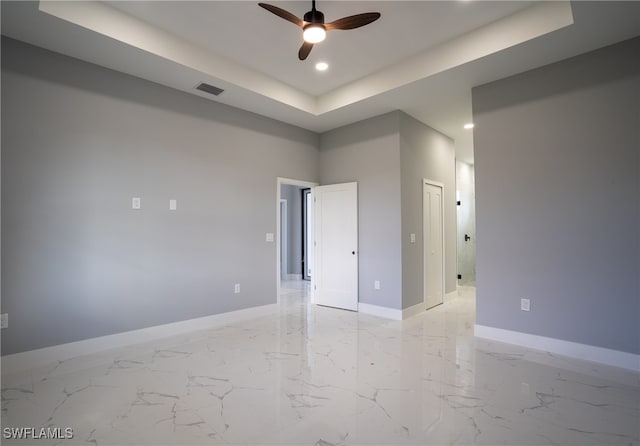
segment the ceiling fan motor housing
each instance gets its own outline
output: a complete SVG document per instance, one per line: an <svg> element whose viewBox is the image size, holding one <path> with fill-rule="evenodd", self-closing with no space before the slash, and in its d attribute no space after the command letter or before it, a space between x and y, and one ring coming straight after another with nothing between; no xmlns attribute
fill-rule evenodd
<svg viewBox="0 0 640 446"><path fill-rule="evenodd" d="M304 15L304 21L313 24L324 24L324 15L322 12L318 11L314 9L308 12Z"/></svg>

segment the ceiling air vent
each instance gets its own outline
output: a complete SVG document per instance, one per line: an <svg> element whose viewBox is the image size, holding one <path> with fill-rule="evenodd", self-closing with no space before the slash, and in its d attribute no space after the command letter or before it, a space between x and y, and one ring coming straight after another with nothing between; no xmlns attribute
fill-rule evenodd
<svg viewBox="0 0 640 446"><path fill-rule="evenodd" d="M220 88L204 83L201 83L195 88L197 89L216 96L220 95L224 90Z"/></svg>

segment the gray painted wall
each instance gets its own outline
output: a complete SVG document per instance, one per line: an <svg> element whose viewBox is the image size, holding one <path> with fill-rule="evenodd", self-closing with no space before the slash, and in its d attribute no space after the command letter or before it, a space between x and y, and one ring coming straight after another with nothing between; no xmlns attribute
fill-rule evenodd
<svg viewBox="0 0 640 446"><path fill-rule="evenodd" d="M636 39L473 89L473 101L477 212L477 324L518 331L634 353L640 353L640 203L640 39ZM531 312L520 312L520 298L531 298Z"/></svg>
<svg viewBox="0 0 640 446"><path fill-rule="evenodd" d="M287 199L287 226L288 238L287 242L288 260L288 267L287 274L291 274L302 275L302 199L301 192L302 188L297 186L283 184L281 187L281 198Z"/></svg>
<svg viewBox="0 0 640 446"><path fill-rule="evenodd" d="M358 181L359 271L359 302L399 309L402 308L402 263L400 239L401 234L399 123L399 112L393 112L330 131L320 136L320 184L340 183ZM381 290L374 290L374 280L381 280Z"/></svg>
<svg viewBox="0 0 640 446"><path fill-rule="evenodd" d="M276 245L265 241L265 233L276 231L275 201L277 176L318 181L318 135L301 129L14 41L2 38L2 311L10 313L10 327L2 332L2 354L6 354L276 302ZM142 210L131 210L131 197L142 197ZM178 211L169 212L168 203L170 198L178 199ZM233 295L233 283L241 283L242 294Z"/></svg>
<svg viewBox="0 0 640 446"><path fill-rule="evenodd" d="M422 234L422 178L428 178L445 184L445 247L446 293L456 289L456 251L455 164L454 141L402 112L396 111L337 129L320 136L320 168L322 184L357 181L359 185L360 302L399 309L407 308L423 301ZM381 290L374 290L374 280L381 280ZM410 244L410 233L416 233L416 244Z"/></svg>
<svg viewBox="0 0 640 446"><path fill-rule="evenodd" d="M10 328L3 331L2 354L7 354L276 302L275 244L265 242L265 232L276 232L274 199L277 177L300 178L325 184L352 181L359 182L360 302L400 309L412 305L412 299L403 299L402 225L415 225L413 207L423 191L406 186L425 176L452 185L448 177L454 165L446 166L452 141L398 111L318 135L292 126L8 39L2 38L2 312L10 313ZM422 288L422 278L410 274L404 278L407 289ZM142 210L131 210L131 197L142 197ZM168 211L169 199L178 199L178 211ZM242 294L233 295L233 283L241 283ZM408 255L404 267L415 268L414 260ZM292 209L290 227L298 227ZM381 290L374 290L374 280L381 281ZM416 169L414 163L429 163Z"/></svg>
<svg viewBox="0 0 640 446"><path fill-rule="evenodd" d="M457 266L456 261L456 214L455 191L455 153L453 140L401 111L399 115L400 123L401 194L402 198L402 258L403 266L402 275L403 301L402 308L407 308L424 301L423 258L423 179L430 179L444 184L445 264L445 293L456 291ZM416 243L410 243L410 233L416 233Z"/></svg>

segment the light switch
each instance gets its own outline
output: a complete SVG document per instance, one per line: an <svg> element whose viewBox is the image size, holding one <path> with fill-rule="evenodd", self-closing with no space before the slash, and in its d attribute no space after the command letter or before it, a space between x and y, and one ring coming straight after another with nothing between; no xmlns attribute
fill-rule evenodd
<svg viewBox="0 0 640 446"><path fill-rule="evenodd" d="M272 233L266 233L266 242L273 242L274 240L274 234Z"/></svg>
<svg viewBox="0 0 640 446"><path fill-rule="evenodd" d="M135 210L141 209L141 198L137 197L133 197L135 198L132 198L132 209L137 209Z"/></svg>
<svg viewBox="0 0 640 446"><path fill-rule="evenodd" d="M177 200L175 199L170 199L169 202L169 209L172 210L177 210Z"/></svg>
<svg viewBox="0 0 640 446"><path fill-rule="evenodd" d="M415 233L411 233L410 236L410 243L416 243L416 235Z"/></svg>
<svg viewBox="0 0 640 446"><path fill-rule="evenodd" d="M8 328L8 313L3 313L0 317L0 328L4 329L7 328Z"/></svg>

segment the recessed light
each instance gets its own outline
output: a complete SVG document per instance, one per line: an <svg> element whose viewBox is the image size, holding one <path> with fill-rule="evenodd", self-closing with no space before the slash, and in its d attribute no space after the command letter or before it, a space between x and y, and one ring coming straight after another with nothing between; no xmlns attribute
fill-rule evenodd
<svg viewBox="0 0 640 446"><path fill-rule="evenodd" d="M464 125L464 129L472 129L474 128L474 124L472 123L468 123Z"/></svg>
<svg viewBox="0 0 640 446"><path fill-rule="evenodd" d="M321 71L326 71L328 68L328 64L324 62L318 62L315 66L316 70Z"/></svg>

